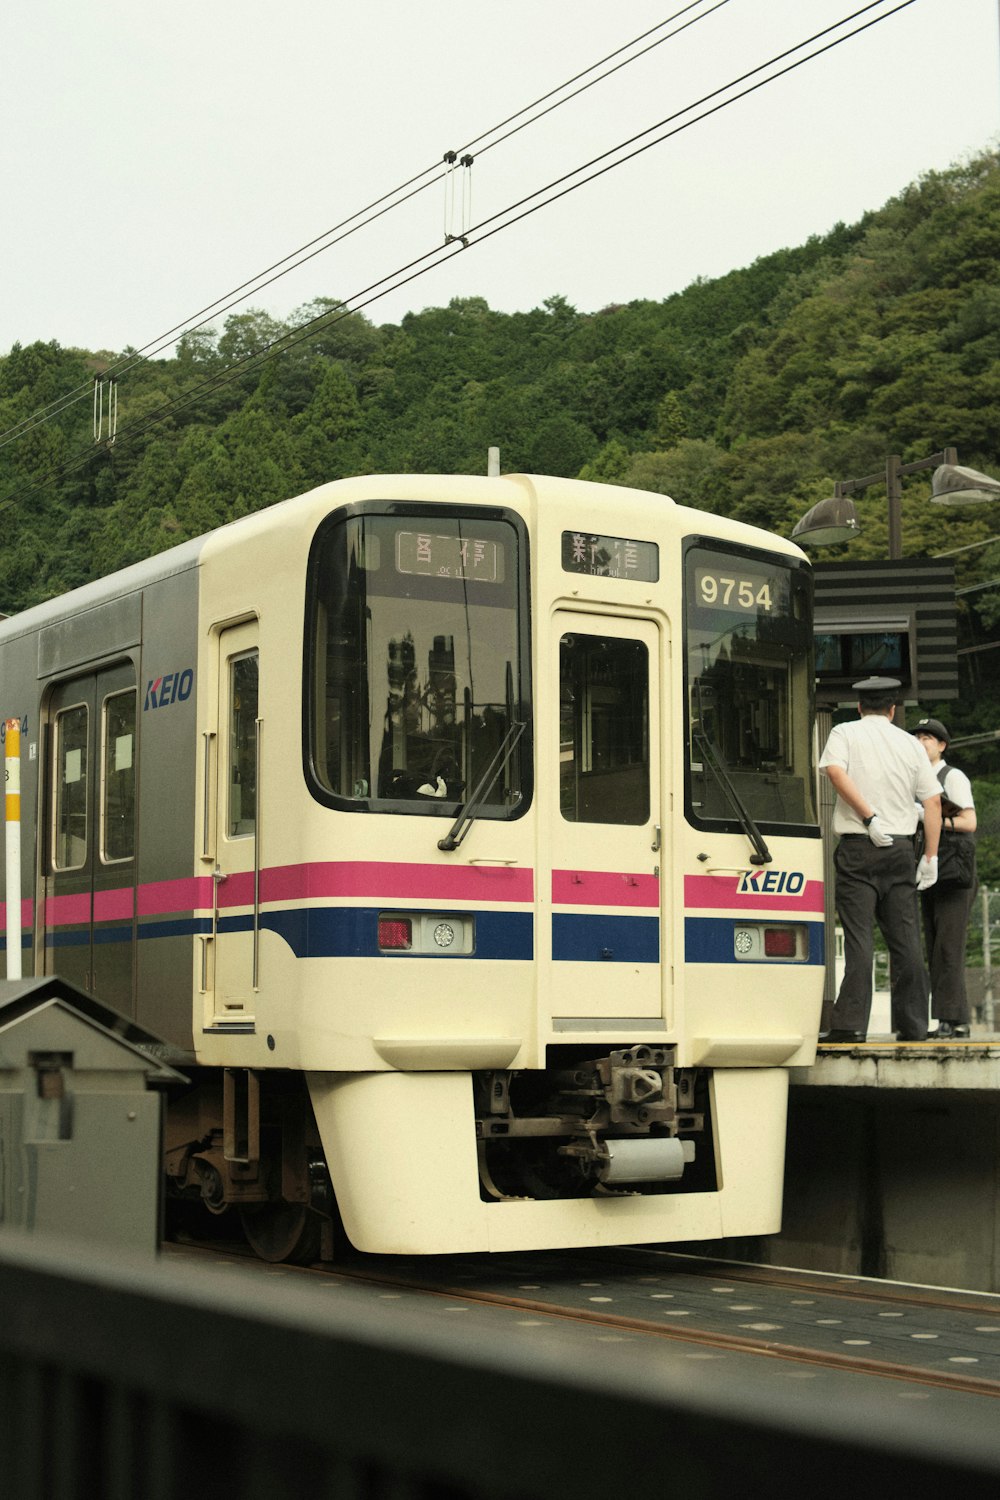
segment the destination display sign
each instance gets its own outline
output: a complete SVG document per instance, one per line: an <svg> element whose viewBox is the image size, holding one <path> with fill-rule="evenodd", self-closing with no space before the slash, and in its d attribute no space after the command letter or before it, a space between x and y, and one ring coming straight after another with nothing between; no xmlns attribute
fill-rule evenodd
<svg viewBox="0 0 1000 1500"><path fill-rule="evenodd" d="M562 534L562 567L564 571L589 576L609 577L644 582L655 582L658 578L658 547L655 543L604 535L565 531Z"/></svg>
<svg viewBox="0 0 1000 1500"><path fill-rule="evenodd" d="M400 574L455 579L466 579L481 583L497 583L503 580L503 546L494 540L436 533L429 531L397 531L395 539L396 568Z"/></svg>

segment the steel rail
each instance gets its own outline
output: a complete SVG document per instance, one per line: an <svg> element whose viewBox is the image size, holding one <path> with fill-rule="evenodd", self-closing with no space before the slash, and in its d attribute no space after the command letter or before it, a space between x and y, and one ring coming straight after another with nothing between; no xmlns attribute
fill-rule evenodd
<svg viewBox="0 0 1000 1500"><path fill-rule="evenodd" d="M639 1334L678 1343L809 1365L814 1367L1000 1399L1000 1380L937 1370L865 1356L813 1349L802 1345L696 1328L690 1325L666 1327L651 1320L590 1309L574 1308L542 1300L443 1284L362 1266L339 1263L297 1267L281 1266L283 1272L295 1270L306 1276L334 1277L361 1285L389 1287L431 1297L532 1313L559 1320ZM250 1252L228 1244L223 1251L211 1246L172 1246L170 1250L236 1255L245 1260L254 1260Z"/></svg>

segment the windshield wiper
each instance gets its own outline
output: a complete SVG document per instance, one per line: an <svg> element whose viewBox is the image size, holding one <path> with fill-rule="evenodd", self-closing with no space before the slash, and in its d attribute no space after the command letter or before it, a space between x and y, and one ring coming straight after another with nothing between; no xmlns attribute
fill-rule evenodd
<svg viewBox="0 0 1000 1500"><path fill-rule="evenodd" d="M448 833L438 841L438 848L444 851L451 851L458 847L496 782L507 767L514 749L526 727L524 722L513 721L499 747Z"/></svg>
<svg viewBox="0 0 1000 1500"><path fill-rule="evenodd" d="M704 758L715 776L727 799L737 815L743 830L755 851L750 857L750 864L761 865L772 862L773 858L761 833L724 768L721 753L710 738L703 731L695 731L691 738L702 746Z"/></svg>

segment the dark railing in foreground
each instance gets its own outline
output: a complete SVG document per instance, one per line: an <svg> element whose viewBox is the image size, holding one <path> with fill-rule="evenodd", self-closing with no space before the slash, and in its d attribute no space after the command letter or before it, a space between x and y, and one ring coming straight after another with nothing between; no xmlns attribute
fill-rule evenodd
<svg viewBox="0 0 1000 1500"><path fill-rule="evenodd" d="M730 1500L779 1495L846 1496L858 1489L920 1497L996 1495L1000 1458L987 1422L921 1425L917 1404L879 1406L870 1380L836 1404L809 1402L807 1382L789 1382L787 1399L774 1400L774 1385L710 1362L683 1365L650 1341L570 1342L538 1352L502 1318L490 1318L486 1339L405 1302L338 1304L337 1289L297 1278L195 1275L165 1263L125 1261L10 1232L0 1235L0 1495L5 1500L419 1500L507 1497L518 1500L605 1500L633 1496ZM966 1398L1000 1414L990 1397Z"/></svg>

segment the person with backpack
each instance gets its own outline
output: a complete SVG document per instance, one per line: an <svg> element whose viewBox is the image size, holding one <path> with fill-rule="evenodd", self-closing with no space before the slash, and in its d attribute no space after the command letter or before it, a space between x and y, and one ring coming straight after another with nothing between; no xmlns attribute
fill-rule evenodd
<svg viewBox="0 0 1000 1500"><path fill-rule="evenodd" d="M962 1039L970 1037L970 1009L965 980L966 933L977 883L974 838L977 821L971 784L966 774L943 759L951 737L940 719L922 718L912 732L924 748L942 789L942 820L937 883L919 894L932 997L932 1017L939 1022L936 1032L929 1033L929 1039Z"/></svg>

